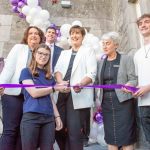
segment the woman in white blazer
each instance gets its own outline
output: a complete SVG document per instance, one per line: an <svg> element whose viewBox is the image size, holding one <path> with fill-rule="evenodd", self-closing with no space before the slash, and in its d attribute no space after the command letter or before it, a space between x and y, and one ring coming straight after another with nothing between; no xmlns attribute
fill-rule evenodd
<svg viewBox="0 0 150 150"><path fill-rule="evenodd" d="M69 50L62 51L55 68L55 75L56 79L59 84L64 84L69 85L75 87L69 87L64 89L58 96L57 106L63 122L64 126L64 128L60 131L56 133L56 139L60 148L60 150L83 150L82 132L81 134L81 132L83 123L86 117L90 110L90 108L93 104L93 89L82 88L82 86L85 86L94 82L96 74L96 69L97 67L95 54L93 50L87 47L84 47L82 44L83 39L85 35L85 29L79 26L73 26L70 30L70 34L71 44L72 48Z"/></svg>
<svg viewBox="0 0 150 150"><path fill-rule="evenodd" d="M22 93L21 95L21 88L16 88L10 89L12 88L6 88L3 94L3 90L1 86L0 94L2 95L1 100L2 98L2 104L3 124L3 131L2 135L0 139L0 150L21 150L20 129L20 123L22 116L23 99L24 100ZM30 61L31 57L32 51L35 48L43 41L44 37L44 35L42 31L38 28L34 26L31 26L26 29L21 44L17 44L13 47L8 55L4 68L0 75L0 84L4 84L9 83L14 84L18 84L20 75L22 69L26 67Z"/></svg>

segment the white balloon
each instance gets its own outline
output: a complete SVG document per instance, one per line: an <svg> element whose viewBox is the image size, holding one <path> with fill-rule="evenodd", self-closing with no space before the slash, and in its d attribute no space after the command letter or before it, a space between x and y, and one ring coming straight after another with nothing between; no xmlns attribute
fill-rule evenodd
<svg viewBox="0 0 150 150"><path fill-rule="evenodd" d="M33 22L33 18L30 16L26 16L26 21L30 24L34 23Z"/></svg>
<svg viewBox="0 0 150 150"><path fill-rule="evenodd" d="M92 139L97 139L97 133L98 135L97 130L97 128L91 128L90 132L90 136L88 136Z"/></svg>
<svg viewBox="0 0 150 150"><path fill-rule="evenodd" d="M81 27L82 27L82 23L78 20L72 22L72 26L77 25Z"/></svg>
<svg viewBox="0 0 150 150"><path fill-rule="evenodd" d="M61 36L60 39L62 41L67 41L67 38L63 36Z"/></svg>
<svg viewBox="0 0 150 150"><path fill-rule="evenodd" d="M46 32L46 28L44 27L38 27L45 33Z"/></svg>
<svg viewBox="0 0 150 150"><path fill-rule="evenodd" d="M105 143L104 136L100 134L97 136L97 142L102 146L107 146L106 141Z"/></svg>
<svg viewBox="0 0 150 150"><path fill-rule="evenodd" d="M99 45L99 41L100 41L98 37L94 36L93 36L91 40L92 45L93 44L98 43Z"/></svg>
<svg viewBox="0 0 150 150"><path fill-rule="evenodd" d="M60 28L61 35L67 38L69 37L69 33L71 26L70 24L63 24Z"/></svg>
<svg viewBox="0 0 150 150"><path fill-rule="evenodd" d="M89 46L93 46L91 42L91 39L95 36L93 34L87 33L84 38L82 43L85 45Z"/></svg>
<svg viewBox="0 0 150 150"><path fill-rule="evenodd" d="M22 7L22 13L27 16L28 15L31 8L28 6L26 5Z"/></svg>
<svg viewBox="0 0 150 150"><path fill-rule="evenodd" d="M41 10L39 14L42 20L48 20L50 16L49 12L46 10Z"/></svg>
<svg viewBox="0 0 150 150"><path fill-rule="evenodd" d="M103 51L101 49L100 47L100 44L98 43L94 43L96 44L92 44L94 45L92 46L96 54L98 54Z"/></svg>
<svg viewBox="0 0 150 150"><path fill-rule="evenodd" d="M40 12L40 11L43 9L39 6L34 7Z"/></svg>
<svg viewBox="0 0 150 150"><path fill-rule="evenodd" d="M29 7L34 7L38 6L38 0L27 0L27 3Z"/></svg>
<svg viewBox="0 0 150 150"><path fill-rule="evenodd" d="M39 12L37 8L36 7L32 7L34 8L31 8L29 12L29 16L34 17L35 18L38 14Z"/></svg>
<svg viewBox="0 0 150 150"><path fill-rule="evenodd" d="M69 49L70 45L69 46L68 39L66 37L60 36L62 37L57 37L58 46L59 46L66 50Z"/></svg>
<svg viewBox="0 0 150 150"><path fill-rule="evenodd" d="M43 27L43 23L42 19L35 19L33 22L34 25L38 27Z"/></svg>
<svg viewBox="0 0 150 150"><path fill-rule="evenodd" d="M48 19L46 22L45 20L43 24L46 28L49 27L51 23Z"/></svg>
<svg viewBox="0 0 150 150"><path fill-rule="evenodd" d="M71 45L71 40L69 36L68 41L69 45Z"/></svg>

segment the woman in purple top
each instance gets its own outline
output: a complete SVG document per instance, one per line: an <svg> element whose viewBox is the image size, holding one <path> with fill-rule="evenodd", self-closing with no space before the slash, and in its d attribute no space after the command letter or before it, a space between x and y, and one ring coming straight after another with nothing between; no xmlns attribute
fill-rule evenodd
<svg viewBox="0 0 150 150"><path fill-rule="evenodd" d="M51 100L50 94L56 90L60 90L65 87L55 85L55 81L50 72L50 50L48 46L44 44L41 44L38 48L33 51L31 63L28 68L23 69L21 73L19 81L23 84L40 85L52 85L51 87L41 88L32 87L23 89L24 98L25 100L23 106L23 116L21 122L21 132L22 146L22 150L36 150L38 145L39 146L41 150L51 150L53 149L53 145L55 138L55 122L56 124L56 130L60 130L62 127L62 123L57 109L55 104L52 98Z"/></svg>

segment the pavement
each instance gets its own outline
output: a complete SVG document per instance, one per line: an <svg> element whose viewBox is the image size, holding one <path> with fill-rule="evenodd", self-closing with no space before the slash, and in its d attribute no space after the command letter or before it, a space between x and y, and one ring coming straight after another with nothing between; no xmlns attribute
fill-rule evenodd
<svg viewBox="0 0 150 150"><path fill-rule="evenodd" d="M84 147L84 150L107 150L107 147L100 146L99 144L92 144L87 147ZM55 150L59 150L58 146L55 142L54 149Z"/></svg>
<svg viewBox="0 0 150 150"><path fill-rule="evenodd" d="M107 150L107 147L100 146L99 144L94 144L87 147L84 147L84 150Z"/></svg>

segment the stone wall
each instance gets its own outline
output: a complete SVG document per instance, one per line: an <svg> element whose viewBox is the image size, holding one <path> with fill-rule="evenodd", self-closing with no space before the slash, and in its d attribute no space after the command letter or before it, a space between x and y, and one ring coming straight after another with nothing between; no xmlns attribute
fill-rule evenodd
<svg viewBox="0 0 150 150"><path fill-rule="evenodd" d="M114 28L112 18L112 0L70 0L72 4L72 7L68 9L65 9L60 6L62 5L51 5L51 3L44 0L41 0L43 5L43 6L47 6L47 10L49 10L51 17L51 21L55 23L59 26L60 26L65 23L70 23L70 24L75 20L80 20L83 24L84 27L88 27L90 28L90 32L94 34L99 37L103 33Z"/></svg>
<svg viewBox="0 0 150 150"><path fill-rule="evenodd" d="M119 32L121 37L120 46L120 51L127 53L131 51L132 49L133 51L136 50L139 46L139 41L138 36L137 27L135 23L137 17L136 14L136 5L137 4L128 2L128 0L121 1L117 0L113 0L114 7L113 8L113 18L114 22L115 30Z"/></svg>
<svg viewBox="0 0 150 150"><path fill-rule="evenodd" d="M8 53L14 44L18 43L20 42L23 35L24 29L26 28L27 24L25 20L21 19L15 14L14 15L11 11L11 7L9 3L9 1L3 0L1 0L0 3L1 8L0 9L0 56L2 56L6 57Z"/></svg>
<svg viewBox="0 0 150 150"><path fill-rule="evenodd" d="M112 19L113 18L112 11L112 0L71 0L72 6L71 8L62 8L60 4L60 3L53 5L51 4L50 0L40 0L43 9L49 10L50 14L50 21L58 26L60 26L65 23L67 23L71 24L73 21L78 20L82 22L83 26L89 28L90 32L91 33L99 37L105 32L111 31L114 30L114 23ZM17 15L11 12L11 7L9 3L9 1L3 0L1 0L0 3L1 7L0 12L0 56L2 56L6 57L8 53L14 44L20 42L23 35L23 33L25 29L28 25L24 19L20 19Z"/></svg>

